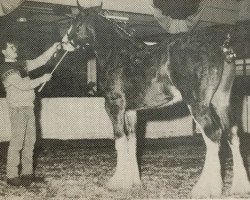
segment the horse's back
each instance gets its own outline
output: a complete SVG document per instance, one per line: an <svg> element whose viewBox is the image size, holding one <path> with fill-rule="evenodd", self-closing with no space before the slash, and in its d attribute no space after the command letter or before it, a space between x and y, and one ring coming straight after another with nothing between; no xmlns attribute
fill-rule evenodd
<svg viewBox="0 0 250 200"><path fill-rule="evenodd" d="M202 31L198 31L192 34L188 34L184 35L174 42L170 49L170 64L169 68L171 76L171 78L176 86L181 92L184 98L187 103L195 103L198 101L204 101L207 95L212 99L212 94L207 94L215 92L221 83L222 76L227 75L234 79L232 70L231 74L227 74L223 73L228 66L225 63L225 56L222 48L225 41L228 33L232 32L231 27L222 27L218 29L212 27ZM207 99L209 102L211 99Z"/></svg>

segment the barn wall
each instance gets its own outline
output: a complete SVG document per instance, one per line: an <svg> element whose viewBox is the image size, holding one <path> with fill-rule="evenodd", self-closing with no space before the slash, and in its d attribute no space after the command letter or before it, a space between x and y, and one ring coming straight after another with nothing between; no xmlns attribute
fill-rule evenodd
<svg viewBox="0 0 250 200"><path fill-rule="evenodd" d="M111 123L104 109L104 98L44 98L41 102L41 130L42 138L67 139L82 139L105 138L113 138L112 128ZM183 116L170 120L156 120L152 119L147 122L146 127L146 138L159 138L176 136L187 135L193 135L192 124L192 120L190 116ZM7 105L5 98L0 98L0 141L4 141L9 140L10 132L10 124Z"/></svg>
<svg viewBox="0 0 250 200"><path fill-rule="evenodd" d="M140 13L145 14L152 14L150 8L149 10L149 5L150 3L149 0L132 0L134 1L128 0L94 0L96 1L90 0L79 0L81 6L86 7L96 6L101 4L102 1L103 3L103 7L104 9L121 11L128 12ZM76 6L76 0L32 0L30 1L41 2L49 3L60 4L65 5Z"/></svg>
<svg viewBox="0 0 250 200"><path fill-rule="evenodd" d="M80 4L85 7L100 5L102 1L103 3L103 7L104 9L121 11L128 12L140 13L144 14L148 14L152 15L152 11L150 10L149 5L153 5L153 0L98 0L79 0ZM203 19L206 21L211 19L216 21L221 20L228 22L224 20L227 19L231 21L230 17L234 17L234 19L236 19L234 14L233 14L236 10L236 15L239 8L239 2L236 0L208 0L207 7L209 11L205 14ZM76 1L68 0L30 0L33 1L38 2L42 2L58 4L74 6L76 6ZM208 17L208 19L205 18ZM247 1L249 0L244 0Z"/></svg>
<svg viewBox="0 0 250 200"><path fill-rule="evenodd" d="M237 21L242 21L250 19L250 0L207 0L203 0L206 7L201 17L200 21L206 24L213 23L220 23L233 24ZM149 7L150 4L153 5L153 0L132 0L134 1L128 0L94 0L96 1L90 0L79 0L80 4L85 7L100 5L101 2L103 2L103 8L109 10L115 10L117 11L128 12L146 14L152 15L153 14ZM68 0L31 0L29 1L40 2L76 6L76 1Z"/></svg>
<svg viewBox="0 0 250 200"><path fill-rule="evenodd" d="M241 21L250 20L250 1L248 0L242 0L241 2L240 0L239 8L240 12L239 13L238 20Z"/></svg>
<svg viewBox="0 0 250 200"><path fill-rule="evenodd" d="M239 10L238 2L234 0L210 0L206 5L201 17L201 21L216 23L230 24L234 24L237 21Z"/></svg>

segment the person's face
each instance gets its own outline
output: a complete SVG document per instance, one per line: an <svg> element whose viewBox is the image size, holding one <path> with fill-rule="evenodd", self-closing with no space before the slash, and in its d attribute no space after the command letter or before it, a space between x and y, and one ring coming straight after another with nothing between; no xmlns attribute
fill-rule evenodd
<svg viewBox="0 0 250 200"><path fill-rule="evenodd" d="M9 59L14 60L18 57L17 52L17 46L16 48L15 44L11 43L7 43L6 48L7 49L2 50L3 56L4 54L5 59Z"/></svg>

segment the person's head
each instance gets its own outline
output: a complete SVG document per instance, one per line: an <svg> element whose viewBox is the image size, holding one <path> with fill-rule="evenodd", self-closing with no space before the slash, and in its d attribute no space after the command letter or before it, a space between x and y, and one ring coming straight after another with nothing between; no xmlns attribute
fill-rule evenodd
<svg viewBox="0 0 250 200"><path fill-rule="evenodd" d="M18 56L17 49L17 45L16 41L9 39L5 39L7 40L2 41L1 47L0 48L1 48L1 52L3 55L5 59L14 60L16 60Z"/></svg>

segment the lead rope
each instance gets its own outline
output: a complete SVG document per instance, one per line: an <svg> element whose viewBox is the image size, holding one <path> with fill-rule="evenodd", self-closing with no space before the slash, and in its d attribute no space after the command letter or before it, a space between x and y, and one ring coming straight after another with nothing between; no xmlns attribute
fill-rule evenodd
<svg viewBox="0 0 250 200"><path fill-rule="evenodd" d="M114 20L108 18L104 15L100 13L97 14L104 18L112 24L126 35L129 37L133 37L133 35L131 34L123 28L116 23L115 24ZM107 10L106 12L108 12Z"/></svg>
<svg viewBox="0 0 250 200"><path fill-rule="evenodd" d="M222 46L222 49L225 56L226 62L230 63L233 62L236 57L236 55L231 45L231 36L228 32L227 37L227 38L224 42Z"/></svg>
<svg viewBox="0 0 250 200"><path fill-rule="evenodd" d="M50 74L51 76L53 74L56 69L62 61L69 51L67 49L63 55L54 68ZM38 90L38 92L41 92L44 87L45 86L47 82L44 82L40 87Z"/></svg>
<svg viewBox="0 0 250 200"><path fill-rule="evenodd" d="M115 23L115 21L106 17L106 16L100 13L98 13L98 15L105 19L109 22L116 28L123 33L124 33L128 40L135 46L139 48L142 48L143 47L143 43L135 41L133 38L133 35L126 30L124 29L126 28L121 27L119 24ZM106 12L108 12L107 10Z"/></svg>

